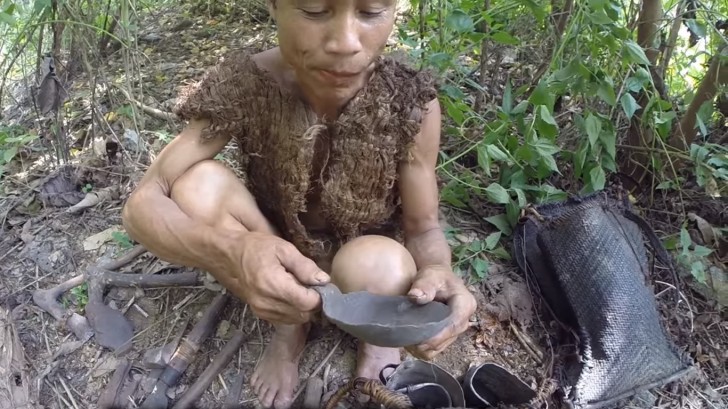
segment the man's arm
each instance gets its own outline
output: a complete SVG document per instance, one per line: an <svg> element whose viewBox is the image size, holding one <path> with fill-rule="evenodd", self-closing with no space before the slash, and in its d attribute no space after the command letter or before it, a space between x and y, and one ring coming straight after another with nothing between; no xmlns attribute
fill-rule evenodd
<svg viewBox="0 0 728 409"><path fill-rule="evenodd" d="M170 197L171 188L175 181L194 165L206 159L211 159L225 147L230 138L218 138L205 142L200 138L202 129L207 125L207 121L192 121L169 145L164 148L153 162L123 208L122 215L123 224L130 237L144 245L150 252L167 261L182 265L202 268L209 271L216 270L216 264L221 258L219 253L220 232L187 216Z"/></svg>
<svg viewBox="0 0 728 409"><path fill-rule="evenodd" d="M428 104L428 108L421 125L421 131L416 137L414 147L411 152L412 160L400 166L400 187L403 215L403 225L406 241L406 246L415 260L418 270L430 266L449 266L451 261L451 252L439 223L439 195L435 170L440 141L441 113L439 103L436 99Z"/></svg>
<svg viewBox="0 0 728 409"><path fill-rule="evenodd" d="M406 246L415 260L418 272L408 295L417 303L426 303L436 300L447 303L452 311L450 324L443 331L421 345L411 347L410 352L424 359L431 359L445 349L463 332L468 328L470 317L476 309L475 299L464 285L462 280L454 274L451 268L451 252L439 222L439 198L436 174L436 165L440 142L441 112L438 100L433 100L429 105L421 125L421 131L416 138L412 152L413 158L400 167L400 185Z"/></svg>

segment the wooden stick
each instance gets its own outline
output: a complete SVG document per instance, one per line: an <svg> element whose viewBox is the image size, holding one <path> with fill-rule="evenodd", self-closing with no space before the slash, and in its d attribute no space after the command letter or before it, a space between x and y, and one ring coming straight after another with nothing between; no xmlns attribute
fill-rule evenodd
<svg viewBox="0 0 728 409"><path fill-rule="evenodd" d="M228 365L240 348L246 337L242 330L237 330L221 351L216 356L203 372L173 407L172 409L186 409L192 407L193 404L198 401L201 396L214 380L224 369Z"/></svg>

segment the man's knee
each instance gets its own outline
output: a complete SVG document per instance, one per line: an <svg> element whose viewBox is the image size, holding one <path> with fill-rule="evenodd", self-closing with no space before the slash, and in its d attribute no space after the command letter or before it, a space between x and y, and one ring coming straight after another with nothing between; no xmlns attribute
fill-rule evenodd
<svg viewBox="0 0 728 409"><path fill-rule="evenodd" d="M222 163L212 160L205 160L194 165L175 181L171 189L170 197L187 215L213 226L223 226L232 225L235 220L239 218L235 215L248 207L255 207L255 201L234 173ZM231 213L232 209L237 213Z"/></svg>
<svg viewBox="0 0 728 409"><path fill-rule="evenodd" d="M366 291L386 295L402 295L408 292L416 272L416 265L411 255L406 248L396 241L387 237L374 235L369 235L357 238L343 245L335 255L331 267L332 280L343 292Z"/></svg>

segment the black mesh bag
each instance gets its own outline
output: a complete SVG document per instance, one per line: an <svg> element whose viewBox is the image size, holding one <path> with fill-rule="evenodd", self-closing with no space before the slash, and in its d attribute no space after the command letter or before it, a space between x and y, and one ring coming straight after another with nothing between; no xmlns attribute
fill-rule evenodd
<svg viewBox="0 0 728 409"><path fill-rule="evenodd" d="M679 352L662 326L654 295L648 280L648 261L643 232L660 261L672 266L669 256L648 224L632 212L628 201L615 199L602 192L586 197L569 199L565 202L529 208L517 226L514 236L514 251L518 265L529 277L555 317L579 336L579 359L574 362L561 362L559 377L564 382L562 391L567 404L576 408L597 408L608 407L643 390L663 385L683 376L690 368L689 360Z"/></svg>

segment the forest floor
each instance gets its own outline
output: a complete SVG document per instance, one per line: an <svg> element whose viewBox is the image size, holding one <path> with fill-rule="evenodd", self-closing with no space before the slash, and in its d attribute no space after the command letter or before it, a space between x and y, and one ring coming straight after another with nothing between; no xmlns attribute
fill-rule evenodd
<svg viewBox="0 0 728 409"><path fill-rule="evenodd" d="M141 364L144 353L169 341L180 331L193 325L221 288L213 282L184 287L143 289L111 287L104 297L104 302L122 311L133 324L135 334L132 349L122 354L100 346L94 338L82 343L66 328L33 302L33 291L48 289L84 272L88 268L120 257L132 247L121 226L121 207L155 153L181 129L181 122L140 114L135 123L123 96L102 84L123 83L131 66L117 55L111 58L108 67L98 68L99 100L94 102L124 147L103 142L77 145L68 173L50 173L41 151L28 151L13 173L9 166L0 204L5 226L0 244L0 319L6 324L0 338L15 349L5 354L25 362L15 391L25 391L38 408L94 408L121 361L127 360L133 364L125 384L141 382L127 407L137 407L153 386L143 377L150 371ZM469 288L476 296L479 306L469 330L452 346L433 361L459 378L472 364L491 361L510 369L540 394L542 407L559 407L553 395L557 382L551 377L557 352L550 342L556 330L543 311L541 303L533 298L515 263L492 260L485 280L469 279ZM169 113L178 88L186 81L196 79L227 50L244 47L258 50L273 45L273 33L265 21L236 24L203 16L188 17L179 10L168 10L149 17L140 37L140 56L134 64L146 87L142 103ZM696 290L688 276L679 282L682 299L676 308L673 299L675 288L667 273L661 272L652 279L663 320L679 349L693 357L697 371L690 378L652 390L620 405L626 407L695 408L728 408L728 314L725 308ZM237 298L223 310L221 323L199 349L177 386L166 393L171 399L179 399L239 328L244 334L243 345L218 377L214 378L199 402L199 407L221 407L238 377L248 381L270 336L270 326L254 317ZM351 378L356 354L356 341L334 328L316 324L313 329L300 366L301 387L312 374L325 380L325 391L335 391ZM489 233L477 216L445 207L442 218L458 232L451 236L453 246L484 239ZM71 134L78 135L89 125L90 83L78 79L70 89L70 99L80 114L71 119ZM706 201L703 196L684 191L688 209L715 226L726 226L725 202ZM191 272L195 270L166 263L146 252L118 271L127 273L156 274ZM78 183L90 190L110 192L108 200L76 214L65 211L69 203L78 201ZM642 211L658 232L675 232L676 222L663 214L674 214L673 208L666 205ZM82 315L89 296L83 288L67 292L60 300L65 307ZM246 381L240 399L244 407L259 407ZM481 206L478 211L487 217L502 212L495 207Z"/></svg>

